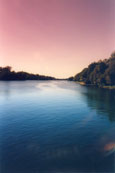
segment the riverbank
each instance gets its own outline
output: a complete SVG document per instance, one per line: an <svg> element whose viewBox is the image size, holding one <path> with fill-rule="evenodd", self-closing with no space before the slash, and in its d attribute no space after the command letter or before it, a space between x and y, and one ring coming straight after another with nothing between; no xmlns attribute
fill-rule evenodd
<svg viewBox="0 0 115 173"><path fill-rule="evenodd" d="M115 89L115 86L100 86L92 84L86 84L85 82L81 82L75 81L77 83L84 86L92 86L106 89Z"/></svg>
<svg viewBox="0 0 115 173"><path fill-rule="evenodd" d="M102 88L111 89L115 89L115 86L102 86Z"/></svg>

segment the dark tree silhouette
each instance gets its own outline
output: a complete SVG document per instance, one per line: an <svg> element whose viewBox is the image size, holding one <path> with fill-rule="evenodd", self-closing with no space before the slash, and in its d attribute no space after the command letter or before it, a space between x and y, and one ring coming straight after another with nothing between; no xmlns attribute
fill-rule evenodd
<svg viewBox="0 0 115 173"><path fill-rule="evenodd" d="M51 80L55 79L55 78L47 76L40 75L36 74L37 75L33 74L32 74L25 72L22 71L20 72L11 71L12 68L9 66L5 66L7 67L0 67L0 80Z"/></svg>
<svg viewBox="0 0 115 173"><path fill-rule="evenodd" d="M74 82L75 81L84 82L86 84L91 84L99 86L108 85L115 85L115 52L113 52L110 57L109 59L106 59L102 61L101 60L97 62L92 63L88 66L89 67L82 70L82 71L73 77Z"/></svg>

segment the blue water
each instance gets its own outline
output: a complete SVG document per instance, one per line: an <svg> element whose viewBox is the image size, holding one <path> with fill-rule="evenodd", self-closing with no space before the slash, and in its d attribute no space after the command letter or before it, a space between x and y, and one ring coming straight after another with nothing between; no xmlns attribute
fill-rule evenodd
<svg viewBox="0 0 115 173"><path fill-rule="evenodd" d="M88 87L79 85L74 82L64 81L17 81L15 82L0 82L0 173L38 173L36 172L54 173L61 172L59 173L84 172L114 172L115 170L115 129L115 91Z"/></svg>

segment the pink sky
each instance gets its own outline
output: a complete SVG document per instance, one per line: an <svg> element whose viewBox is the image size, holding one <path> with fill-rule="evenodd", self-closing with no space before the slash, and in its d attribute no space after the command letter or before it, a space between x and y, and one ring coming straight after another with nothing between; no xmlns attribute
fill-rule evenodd
<svg viewBox="0 0 115 173"><path fill-rule="evenodd" d="M15 71L23 70L29 72L36 73L58 77L67 77L72 76L79 72L90 63L97 60L101 59L108 58L115 48L115 0L0 0L0 66L11 65Z"/></svg>

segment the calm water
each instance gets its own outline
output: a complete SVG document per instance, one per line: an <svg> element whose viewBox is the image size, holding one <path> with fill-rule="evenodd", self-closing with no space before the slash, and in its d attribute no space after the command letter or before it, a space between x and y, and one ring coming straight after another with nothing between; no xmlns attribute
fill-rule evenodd
<svg viewBox="0 0 115 173"><path fill-rule="evenodd" d="M65 172L69 173L74 172L115 172L115 104L115 91L112 91L104 89L99 89L82 86L73 82L61 81L24 81L22 82L0 82L0 173L32 173L43 172L47 173Z"/></svg>

